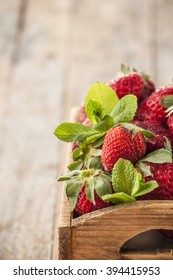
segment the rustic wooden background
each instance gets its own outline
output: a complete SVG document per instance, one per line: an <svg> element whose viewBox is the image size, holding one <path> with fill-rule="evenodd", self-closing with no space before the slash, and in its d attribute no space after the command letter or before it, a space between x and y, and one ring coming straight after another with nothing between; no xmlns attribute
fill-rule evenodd
<svg viewBox="0 0 173 280"><path fill-rule="evenodd" d="M61 188L55 181L56 177L63 171L65 145L59 142L53 135L54 128L62 121L68 120L70 108L81 103L86 92L92 83L98 81L107 82L115 76L121 62L127 63L140 69L150 73L158 86L171 82L173 75L173 43L172 34L173 0L91 0L0 0L0 259L51 259L52 255L59 209L59 200Z"/></svg>

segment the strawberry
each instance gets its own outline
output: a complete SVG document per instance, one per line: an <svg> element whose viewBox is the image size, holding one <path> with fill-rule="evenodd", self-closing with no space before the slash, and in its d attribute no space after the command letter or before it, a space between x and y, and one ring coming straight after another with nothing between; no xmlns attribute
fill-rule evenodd
<svg viewBox="0 0 173 280"><path fill-rule="evenodd" d="M152 174L154 175L150 176L147 176L145 179L146 182L150 181L152 179L156 180L159 185L160 186L149 193L145 195L140 197L140 199L145 200L173 200L173 163L155 164L157 163L148 163L149 167L150 166ZM160 232L165 236L169 238L173 239L173 231L171 230L167 230L161 229Z"/></svg>
<svg viewBox="0 0 173 280"><path fill-rule="evenodd" d="M166 115L167 115L165 107L161 104L161 100L166 96L171 95L173 95L173 87L164 87L154 92L140 105L139 106L136 115L136 119L141 120L155 120L161 122L164 126L166 123Z"/></svg>
<svg viewBox="0 0 173 280"><path fill-rule="evenodd" d="M100 198L99 197L95 191L94 192L95 204L94 204L88 199L87 198L85 190L86 190L86 186L85 183L82 189L79 194L78 199L78 200L75 206L75 210L78 215L82 215L88 213L89 213L96 210L107 207L113 205L110 203L108 203L104 201Z"/></svg>
<svg viewBox="0 0 173 280"><path fill-rule="evenodd" d="M173 135L173 114L172 114L168 116L167 123L168 128L171 134Z"/></svg>
<svg viewBox="0 0 173 280"><path fill-rule="evenodd" d="M144 121L140 121L134 120L136 121L132 121L132 123L141 128L151 131L151 132L156 136L149 139L151 140L147 141L146 140L147 149L147 153L164 147L165 141L165 136L170 141L172 148L173 146L173 140L169 131L160 123L154 120L149 120L151 121L146 120Z"/></svg>
<svg viewBox="0 0 173 280"><path fill-rule="evenodd" d="M148 78L145 79L145 84L142 94L141 93L140 103L143 101L152 94L155 90L155 86L153 81L152 81Z"/></svg>
<svg viewBox="0 0 173 280"><path fill-rule="evenodd" d="M101 160L105 170L110 171L119 158L127 159L131 161L133 163L143 157L146 151L146 144L141 132L139 132L134 136L136 137L132 137L132 134L119 125L119 126L112 128L108 131L106 135L103 143Z"/></svg>
<svg viewBox="0 0 173 280"><path fill-rule="evenodd" d="M148 163L146 164L150 166L150 168L152 175L153 176L149 176L145 177L145 181L147 182L154 179L155 180L156 180L159 185L160 186L151 192L143 196L142 199L150 199L169 200L173 200L173 163L165 163L161 164L153 163Z"/></svg>
<svg viewBox="0 0 173 280"><path fill-rule="evenodd" d="M128 94L132 94L136 96L139 99L141 96L142 92L144 88L144 81L142 77L137 73L130 73L119 78L115 79L108 83L108 84L116 93L119 98L120 99L126 95Z"/></svg>

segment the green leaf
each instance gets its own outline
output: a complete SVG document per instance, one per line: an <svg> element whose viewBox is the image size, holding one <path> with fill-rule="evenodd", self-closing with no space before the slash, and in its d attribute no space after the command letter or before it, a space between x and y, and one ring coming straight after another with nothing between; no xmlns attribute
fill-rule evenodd
<svg viewBox="0 0 173 280"><path fill-rule="evenodd" d="M58 182L62 181L66 181L72 178L72 177L76 177L76 176L80 175L81 171L77 170L74 170L74 171L67 173L61 176L57 179Z"/></svg>
<svg viewBox="0 0 173 280"><path fill-rule="evenodd" d="M125 203L130 202L134 202L135 200L135 198L131 196L126 194L127 193L121 192L119 193L115 193L110 195L106 195L102 196L102 198L103 200L117 204Z"/></svg>
<svg viewBox="0 0 173 280"><path fill-rule="evenodd" d="M93 180L89 179L91 180L87 180L86 183L86 189L85 190L87 199L89 200L94 204L95 204L94 191L94 184Z"/></svg>
<svg viewBox="0 0 173 280"><path fill-rule="evenodd" d="M136 167L139 168L144 176L145 177L154 175L151 173L151 169L150 166L144 163L139 161L139 162L136 163Z"/></svg>
<svg viewBox="0 0 173 280"><path fill-rule="evenodd" d="M136 186L136 181L138 178L137 172L133 165L129 160L125 160L121 158L115 163L112 173L112 182L115 192L123 192L127 194L127 195L131 195L132 191L134 186Z"/></svg>
<svg viewBox="0 0 173 280"><path fill-rule="evenodd" d="M136 134L140 131L142 135L143 135L149 138L155 137L155 136L151 131L143 129L133 124L129 123L121 123L122 126L129 131L132 131L132 135L134 138Z"/></svg>
<svg viewBox="0 0 173 280"><path fill-rule="evenodd" d="M162 98L160 102L162 106L165 106L163 107L168 108L172 106L173 104L173 95L169 95L165 96L164 98Z"/></svg>
<svg viewBox="0 0 173 280"><path fill-rule="evenodd" d="M67 166L67 168L71 171L76 170L80 170L82 168L83 164L83 162L81 161L76 161L72 163Z"/></svg>
<svg viewBox="0 0 173 280"><path fill-rule="evenodd" d="M98 124L96 123L104 117L104 109L102 105L98 102L94 100L89 100L86 106L85 110L88 117L92 123L93 124Z"/></svg>
<svg viewBox="0 0 173 280"><path fill-rule="evenodd" d="M109 115L112 110L118 101L119 100L114 90L112 89L108 86L102 83L95 83L89 90L85 98L85 105L86 111L90 111L90 109L88 109L88 104L90 100L95 101L101 105L103 107L99 107L104 110L103 111L104 115ZM90 116L90 113L89 114Z"/></svg>
<svg viewBox="0 0 173 280"><path fill-rule="evenodd" d="M89 164L89 169L93 169L97 170L98 169L102 169L103 167L101 162L101 158L99 157L92 157Z"/></svg>
<svg viewBox="0 0 173 280"><path fill-rule="evenodd" d="M84 184L84 181L82 179L76 178L77 179L72 179L67 182L66 185L66 193L67 197L75 195L78 195L82 188Z"/></svg>
<svg viewBox="0 0 173 280"><path fill-rule="evenodd" d="M104 132L108 130L114 126L114 121L112 117L108 115L106 115L100 122L95 125L94 124L94 129L97 131Z"/></svg>
<svg viewBox="0 0 173 280"><path fill-rule="evenodd" d="M147 194L148 193L152 191L159 186L157 182L154 180L152 180L146 183L141 183L140 189L134 196L136 197Z"/></svg>
<svg viewBox="0 0 173 280"><path fill-rule="evenodd" d="M101 175L99 176L97 176L93 178L94 183L94 187L96 191L96 192L101 199L103 195L110 194L112 193L112 186L110 181L111 180Z"/></svg>
<svg viewBox="0 0 173 280"><path fill-rule="evenodd" d="M164 163L172 163L172 155L171 151L167 150L163 148L156 150L148 154L143 158L139 161L142 162L148 162L161 164Z"/></svg>
<svg viewBox="0 0 173 280"><path fill-rule="evenodd" d="M76 148L72 154L72 157L74 161L75 161L81 158L83 154L83 150L80 146L79 148Z"/></svg>
<svg viewBox="0 0 173 280"><path fill-rule="evenodd" d="M135 96L131 94L124 96L116 105L113 109L111 113L111 115L114 120L115 124L118 124L124 122L128 122L132 121L135 115L137 108L137 100L136 96Z"/></svg>
<svg viewBox="0 0 173 280"><path fill-rule="evenodd" d="M66 122L61 124L55 129L54 135L55 133L56 137L63 141L68 142L81 141L81 142L87 139L88 137L93 136L98 133L91 127L87 126L81 124L71 123Z"/></svg>
<svg viewBox="0 0 173 280"><path fill-rule="evenodd" d="M96 142L99 143L99 146L102 142L103 144L104 135L105 137L106 132L99 133L97 132L96 134L88 137L87 138L85 142L85 143L89 145L89 144L93 144L96 148L95 144Z"/></svg>
<svg viewBox="0 0 173 280"><path fill-rule="evenodd" d="M172 147L170 142L167 137L163 137L165 138L164 147L164 149L168 150L171 154L172 152Z"/></svg>
<svg viewBox="0 0 173 280"><path fill-rule="evenodd" d="M92 149L91 155L93 156L97 156L95 157L100 156L101 156L102 152L102 150L100 149Z"/></svg>

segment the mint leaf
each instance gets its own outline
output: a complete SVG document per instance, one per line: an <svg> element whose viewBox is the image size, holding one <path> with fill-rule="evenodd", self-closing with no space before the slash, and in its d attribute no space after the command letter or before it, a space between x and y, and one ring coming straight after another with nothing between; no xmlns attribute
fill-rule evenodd
<svg viewBox="0 0 173 280"><path fill-rule="evenodd" d="M134 202L135 200L135 198L131 196L126 194L127 193L121 192L120 193L116 193L108 195L106 195L102 196L102 198L103 200L117 204L125 203L130 202Z"/></svg>
<svg viewBox="0 0 173 280"><path fill-rule="evenodd" d="M115 163L112 173L112 182L115 192L123 192L127 194L127 195L131 195L132 191L134 186L136 186L136 182L138 178L137 172L133 165L129 160L125 160L121 158Z"/></svg>
<svg viewBox="0 0 173 280"><path fill-rule="evenodd" d="M135 115L137 108L137 100L136 96L135 96L131 94L124 96L116 105L113 109L111 113L111 115L114 120L115 124L118 124L124 122L128 122L132 121Z"/></svg>
<svg viewBox="0 0 173 280"><path fill-rule="evenodd" d="M63 141L68 142L81 141L81 142L87 139L88 137L93 136L98 133L91 127L80 124L66 122L61 124L55 129L54 135L55 133L56 137Z"/></svg>
<svg viewBox="0 0 173 280"><path fill-rule="evenodd" d="M89 90L85 98L85 104L86 112L89 112L89 116L87 117L91 116L90 107L91 107L91 103L89 103L90 100L98 102L96 103L100 105L103 107L100 107L101 111L102 111L101 114L103 118L103 115L109 115L112 110L118 101L119 100L114 90L112 89L108 86L102 83L95 83Z"/></svg>
<svg viewBox="0 0 173 280"><path fill-rule="evenodd" d="M103 119L98 123L94 125L94 129L101 132L104 132L108 130L114 126L114 121L112 117L108 115L105 115Z"/></svg>
<svg viewBox="0 0 173 280"><path fill-rule="evenodd" d="M133 196L137 197L148 193L152 191L159 186L157 182L154 180L152 180L146 183L142 182L144 183L141 183L140 190Z"/></svg>
<svg viewBox="0 0 173 280"><path fill-rule="evenodd" d="M98 102L94 100L89 100L85 109L86 113L88 117L92 123L93 124L95 124L104 117L104 109L102 105Z"/></svg>
<svg viewBox="0 0 173 280"><path fill-rule="evenodd" d="M85 142L85 144L88 144L86 145L92 144L96 147L97 146L94 144L99 143L99 145L97 145L98 148L102 143L103 143L105 134L106 134L106 132L102 132L98 133L98 132L95 134L87 137L87 138Z"/></svg>
<svg viewBox="0 0 173 280"><path fill-rule="evenodd" d="M156 150L148 154L143 158L139 161L142 162L148 162L161 164L164 163L172 163L172 154L170 150L167 150L163 148Z"/></svg>

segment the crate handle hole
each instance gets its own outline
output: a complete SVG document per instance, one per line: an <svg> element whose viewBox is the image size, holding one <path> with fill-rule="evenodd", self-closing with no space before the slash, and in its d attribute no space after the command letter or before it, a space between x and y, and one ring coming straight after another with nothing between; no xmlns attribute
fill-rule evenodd
<svg viewBox="0 0 173 280"><path fill-rule="evenodd" d="M148 251L152 250L154 251L156 250L173 249L173 238L172 240L167 238L163 236L159 230L152 229L154 230L149 230L136 235L130 239L125 242L121 247L120 249L120 253L127 253L133 251L133 252L144 251Z"/></svg>

